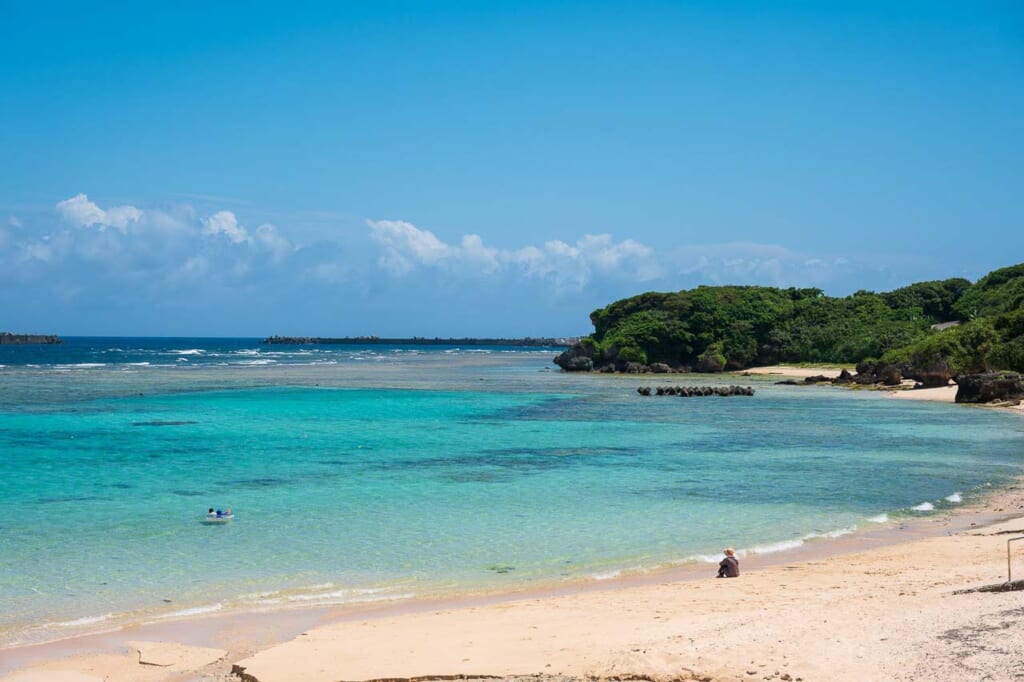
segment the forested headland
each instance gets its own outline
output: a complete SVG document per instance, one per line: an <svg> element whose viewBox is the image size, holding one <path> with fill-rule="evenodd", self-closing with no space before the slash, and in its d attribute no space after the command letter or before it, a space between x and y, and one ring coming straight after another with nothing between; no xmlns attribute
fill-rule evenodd
<svg viewBox="0 0 1024 682"><path fill-rule="evenodd" d="M714 372L781 363L887 364L897 366L905 377L924 376L928 383L938 384L956 375L984 372L994 369L1024 371L1024 263L992 271L974 283L962 278L920 282L888 292L859 291L847 297L827 297L821 289L750 286L704 286L672 293L650 292L617 301L590 314L595 331L555 360L564 370Z"/></svg>

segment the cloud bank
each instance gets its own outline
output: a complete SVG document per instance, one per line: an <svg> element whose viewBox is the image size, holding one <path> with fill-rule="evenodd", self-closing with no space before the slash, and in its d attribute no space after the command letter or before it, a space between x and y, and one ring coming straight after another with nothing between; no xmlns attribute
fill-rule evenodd
<svg viewBox="0 0 1024 682"><path fill-rule="evenodd" d="M0 227L0 282L9 293L13 286L32 286L37 305L60 304L163 309L188 301L191 306L206 306L212 317L224 306L244 310L260 303L271 314L314 310L317 302L355 309L363 299L367 317L388 309L397 318L402 307L451 309L453 317L466 301L487 305L486 296L524 311L569 300L582 319L593 307L647 290L675 290L703 283L760 284L782 286L825 286L866 270L848 257L804 253L779 245L739 242L697 245L683 243L652 246L634 239L587 233L574 238L554 237L539 243L500 248L476 233L445 240L430 230L402 220L372 219L365 222L362 232L340 232L334 237L302 242L289 238L289 230L266 221L250 223L230 209L201 214L187 204L156 208L121 205L103 207L82 192L56 203L48 214L9 217Z"/></svg>

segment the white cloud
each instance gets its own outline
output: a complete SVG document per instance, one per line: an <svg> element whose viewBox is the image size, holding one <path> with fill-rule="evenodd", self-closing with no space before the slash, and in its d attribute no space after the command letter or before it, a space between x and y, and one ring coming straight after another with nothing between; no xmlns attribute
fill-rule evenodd
<svg viewBox="0 0 1024 682"><path fill-rule="evenodd" d="M677 274L695 277L710 284L758 284L776 286L807 286L823 284L849 268L848 258L806 254L779 245L750 242L728 242L716 244L683 246L674 250L671 255L672 268Z"/></svg>
<svg viewBox="0 0 1024 682"><path fill-rule="evenodd" d="M123 233L127 232L130 224L138 222L143 215L142 211L133 206L121 206L111 208L105 211L89 200L86 194L82 193L60 202L56 206L58 211L66 221L78 227L98 226L100 230L110 227L116 228Z"/></svg>
<svg viewBox="0 0 1024 682"><path fill-rule="evenodd" d="M208 261L204 256L198 255L189 257L178 267L170 274L169 278L173 281L194 281L201 280L209 274L211 269Z"/></svg>
<svg viewBox="0 0 1024 682"><path fill-rule="evenodd" d="M259 226L255 232L255 241L272 254L272 258L277 262L281 262L287 255L294 251L294 248L290 241L283 237L277 230L274 225L267 223Z"/></svg>
<svg viewBox="0 0 1024 682"><path fill-rule="evenodd" d="M232 243L243 243L249 241L249 237L245 228L239 224L235 215L232 211L223 210L216 213L212 216L203 220L204 229L203 232L208 235L217 235L222 234L228 238Z"/></svg>
<svg viewBox="0 0 1024 682"><path fill-rule="evenodd" d="M371 238L383 248L384 252L380 257L378 263L385 269L399 275L408 273L418 264L435 267L440 266L456 254L455 250L441 241L429 230L420 230L410 223L403 221L380 220L367 222L371 228Z"/></svg>
<svg viewBox="0 0 1024 682"><path fill-rule="evenodd" d="M8 219L8 224L11 228L18 229L24 228L22 223L17 216L11 215Z"/></svg>
<svg viewBox="0 0 1024 682"><path fill-rule="evenodd" d="M329 284L337 284L352 280L352 274L348 268L338 263L319 263L308 268L304 271L306 276Z"/></svg>
<svg viewBox="0 0 1024 682"><path fill-rule="evenodd" d="M371 239L384 250L377 261L382 268L396 275L407 275L418 267L438 269L467 276L491 275L512 270L528 278L549 279L559 287L580 288L588 283L595 272L604 277L648 281L662 275L662 267L657 263L652 249L634 240L615 242L611 235L586 235L574 245L558 240L547 241L542 247L527 246L514 250L504 250L486 246L478 234L465 235L457 246L446 243L430 232L405 221L367 221L371 229Z"/></svg>

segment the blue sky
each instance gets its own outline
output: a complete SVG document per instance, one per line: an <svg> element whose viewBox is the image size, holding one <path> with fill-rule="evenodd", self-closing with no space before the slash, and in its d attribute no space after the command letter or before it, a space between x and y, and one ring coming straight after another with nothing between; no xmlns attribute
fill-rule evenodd
<svg viewBox="0 0 1024 682"><path fill-rule="evenodd" d="M0 329L73 335L250 335L513 336L589 334L589 312L625 295L726 283L821 287L834 296L957 275L971 278L1024 259L1024 2L525 2L67 3L0 0Z"/></svg>

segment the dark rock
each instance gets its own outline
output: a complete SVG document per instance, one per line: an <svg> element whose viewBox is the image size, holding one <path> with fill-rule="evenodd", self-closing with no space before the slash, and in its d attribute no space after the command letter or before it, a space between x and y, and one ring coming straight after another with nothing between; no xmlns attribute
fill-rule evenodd
<svg viewBox="0 0 1024 682"><path fill-rule="evenodd" d="M673 370L668 364L662 363L653 363L649 366L652 373L669 373Z"/></svg>
<svg viewBox="0 0 1024 682"><path fill-rule="evenodd" d="M20 334L15 334L8 332L0 332L0 345L44 344L62 344L63 340L54 335Z"/></svg>
<svg viewBox="0 0 1024 682"><path fill-rule="evenodd" d="M832 379L823 375L816 375L804 378L804 383L806 384L827 383L832 381Z"/></svg>
<svg viewBox="0 0 1024 682"><path fill-rule="evenodd" d="M711 352L706 352L699 357L696 371L703 373L715 373L722 372L725 367L721 357Z"/></svg>
<svg viewBox="0 0 1024 682"><path fill-rule="evenodd" d="M754 396L755 390L751 387L733 386L659 386L654 388L654 394L660 396L675 396L686 397L709 396ZM637 387L637 393L646 397L652 394L652 389L648 387Z"/></svg>
<svg viewBox="0 0 1024 682"><path fill-rule="evenodd" d="M981 403L1000 402L1012 404L1019 404L1024 397L1024 383L1020 374L1015 372L993 372L981 374L961 375L955 378L958 388L955 400L958 403Z"/></svg>
<svg viewBox="0 0 1024 682"><path fill-rule="evenodd" d="M871 362L863 362L857 364L857 375L853 377L853 381L857 384L861 385L882 384L889 386L895 386L900 384L903 378L900 370L897 366L884 362L869 363Z"/></svg>
<svg viewBox="0 0 1024 682"><path fill-rule="evenodd" d="M582 344L575 344L567 350L555 357L554 362L564 371L591 371L593 368L593 359L589 347Z"/></svg>
<svg viewBox="0 0 1024 682"><path fill-rule="evenodd" d="M942 357L932 357L926 358L916 357L902 369L903 376L918 381L922 388L929 388L947 386L952 377L948 365Z"/></svg>
<svg viewBox="0 0 1024 682"><path fill-rule="evenodd" d="M843 368L840 373L838 377L833 380L833 383L838 384L842 384L851 383L855 380L853 376L847 369Z"/></svg>
<svg viewBox="0 0 1024 682"><path fill-rule="evenodd" d="M790 385L795 386L800 385L798 382L792 379L786 379L788 380L783 380L775 382L775 385Z"/></svg>

